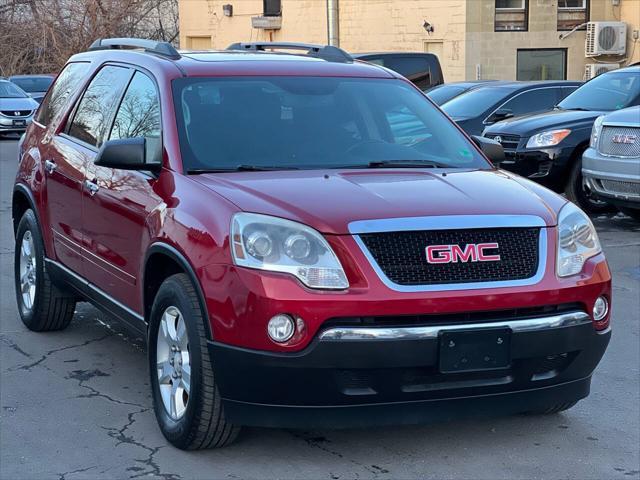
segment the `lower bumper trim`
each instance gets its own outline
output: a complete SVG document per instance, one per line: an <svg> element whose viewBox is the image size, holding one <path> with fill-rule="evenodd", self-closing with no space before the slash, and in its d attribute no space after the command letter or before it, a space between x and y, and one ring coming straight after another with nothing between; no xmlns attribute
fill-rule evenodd
<svg viewBox="0 0 640 480"><path fill-rule="evenodd" d="M477 418L524 413L580 400L589 396L591 376L582 379L546 387L492 394L402 402L332 406L303 406L269 405L224 399L223 403L226 417L231 422L241 425L280 428L356 428L391 425L407 425L449 421L467 418Z"/></svg>

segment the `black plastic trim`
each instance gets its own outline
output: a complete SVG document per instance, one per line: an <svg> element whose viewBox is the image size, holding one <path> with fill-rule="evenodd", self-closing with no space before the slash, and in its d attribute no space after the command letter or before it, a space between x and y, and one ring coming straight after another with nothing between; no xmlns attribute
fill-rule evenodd
<svg viewBox="0 0 640 480"><path fill-rule="evenodd" d="M143 316L132 310L109 295L96 286L61 264L50 259L46 259L46 267L48 273L56 285L64 285L70 287L74 290L82 297L107 314L115 316L120 320L128 327L146 339L147 325Z"/></svg>
<svg viewBox="0 0 640 480"><path fill-rule="evenodd" d="M21 183L16 183L14 186L13 193L19 191L24 194L25 194L29 203L31 208L34 212L38 225L41 225L39 214L39 212L36 206L36 202L32 192L27 186ZM12 218L14 222L14 226L17 227L17 223L20 219L13 218L13 198L12 201Z"/></svg>
<svg viewBox="0 0 640 480"><path fill-rule="evenodd" d="M207 340L213 340L210 322L204 294L197 276L193 267L184 255L174 247L165 243L157 242L150 246L146 253L144 261L144 271L145 273L148 260L151 255L155 253L162 253L178 263L189 277L196 290L203 313L204 311L205 326L205 331L207 336ZM146 304L145 292L144 291L145 279L143 272L141 285L144 302Z"/></svg>

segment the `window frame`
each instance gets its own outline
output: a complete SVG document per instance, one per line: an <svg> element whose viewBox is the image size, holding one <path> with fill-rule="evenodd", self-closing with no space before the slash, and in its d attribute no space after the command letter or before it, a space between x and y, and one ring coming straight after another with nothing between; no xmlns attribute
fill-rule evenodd
<svg viewBox="0 0 640 480"><path fill-rule="evenodd" d="M120 110L123 101L136 74L137 73L144 75L151 80L155 90L158 103L160 133L158 138L161 147L160 150L160 157L152 164L155 165L159 164L163 166L163 153L164 149L163 136L163 131L162 104L159 86L155 77L152 73L145 69L140 67L132 68L133 72L123 91L111 120L106 141L110 139L112 131L115 125L115 121Z"/></svg>
<svg viewBox="0 0 640 480"><path fill-rule="evenodd" d="M57 75L52 84L43 98L33 116L33 123L42 128L48 128L55 125L54 133L60 129L60 126L64 126L67 119L71 112L74 110L78 95L82 95L88 83L92 77L90 72L91 68L91 61L70 61L65 64ZM88 67L78 85L77 91L71 94L67 100L67 106L65 109L60 112L57 125L56 124L56 119L53 118L46 124L41 123L38 118L40 110L45 103L49 101L49 97L52 95L53 87L58 80L60 75L66 68L73 64L86 64ZM71 108L68 107L70 104Z"/></svg>
<svg viewBox="0 0 640 480"><path fill-rule="evenodd" d="M559 0L558 2L556 12L556 25L557 31L570 31L574 28L560 28L558 23L559 21L559 17L562 12L576 12L584 10L585 16L584 23L589 22L590 20L591 4L591 0L582 0L583 4L583 7L561 7ZM575 30L582 31L586 30L586 25L585 25Z"/></svg>
<svg viewBox="0 0 640 480"><path fill-rule="evenodd" d="M556 90L556 95L557 103L561 102L560 96L558 90L565 87L558 85L553 86L542 86L529 89L519 92L507 99L501 104L495 108L492 112L489 113L483 121L483 125L491 125L497 122L490 122L488 121L497 111L501 109L510 102L518 97L528 93L535 92L542 90L552 89Z"/></svg>
<svg viewBox="0 0 640 480"><path fill-rule="evenodd" d="M125 95L136 72L140 72L150 78L153 83L156 90L159 105L160 123L160 136L159 138L161 149L159 164L164 165L163 119L162 114L162 99L159 86L157 80L153 74L145 68L126 63L109 61L97 66L85 82L81 89L78 97L74 99L73 107L70 111L64 123L59 135L70 141L90 150L97 153L99 148L83 141L69 134L68 131L75 118L76 113L85 93L93 80L102 69L108 66L112 66L124 68L130 70L130 76L125 85L116 103L116 107L110 117L108 132L109 137L113 127L115 119Z"/></svg>
<svg viewBox="0 0 640 480"><path fill-rule="evenodd" d="M558 80L547 80L550 81L558 81L567 80L568 66L568 48L563 48L552 47L548 48L516 48L516 78L517 80L519 65L519 52L530 51L528 52L551 51L558 51L563 53L564 57L563 74L564 72L563 78Z"/></svg>
<svg viewBox="0 0 640 480"><path fill-rule="evenodd" d="M529 18L530 4L529 0L521 0L523 4L523 7L517 8L501 8L497 7L497 0L494 0L494 32L497 33L529 32ZM500 13L520 13L521 11L524 15L524 28L516 30L502 29L497 29L497 15Z"/></svg>

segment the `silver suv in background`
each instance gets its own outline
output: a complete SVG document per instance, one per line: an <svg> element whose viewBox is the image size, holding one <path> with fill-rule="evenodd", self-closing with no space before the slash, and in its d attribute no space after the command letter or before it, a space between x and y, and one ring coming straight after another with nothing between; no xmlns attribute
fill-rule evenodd
<svg viewBox="0 0 640 480"><path fill-rule="evenodd" d="M593 126L589 149L583 154L582 170L584 179L591 190L600 198L617 207L622 211L640 221L640 106L635 106L598 117Z"/></svg>

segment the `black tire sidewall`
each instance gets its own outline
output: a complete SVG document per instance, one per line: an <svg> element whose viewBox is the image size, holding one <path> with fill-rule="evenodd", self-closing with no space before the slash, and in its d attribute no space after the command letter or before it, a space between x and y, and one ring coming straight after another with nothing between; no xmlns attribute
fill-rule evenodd
<svg viewBox="0 0 640 480"><path fill-rule="evenodd" d="M164 282L157 293L151 312L148 339L148 354L151 388L156 417L164 436L173 444L181 448L187 448L193 434L196 413L202 408L202 353L199 338L199 333L195 322L202 321L202 312L194 310L192 301L179 280L174 275ZM174 306L179 309L184 319L189 340L189 352L191 368L190 394L185 414L178 420L172 419L166 410L161 395L157 376L156 361L157 340L160 322L163 312L170 306Z"/></svg>
<svg viewBox="0 0 640 480"><path fill-rule="evenodd" d="M597 214L611 212L615 209L610 205L606 203L602 204L597 204L591 201L584 189L583 184L581 153L579 157L571 168L569 179L565 193L569 199L587 213Z"/></svg>
<svg viewBox="0 0 640 480"><path fill-rule="evenodd" d="M24 324L29 328L36 329L39 318L38 312L42 310L41 306L44 284L45 267L44 262L44 248L42 238L36 217L32 210L27 210L24 214L19 223L16 233L16 237L14 253L14 281L17 305L20 316ZM19 270L20 260L20 254L23 238L27 231L31 231L36 258L36 291L34 297L34 301L31 309L26 309L23 302L20 290L20 274Z"/></svg>

